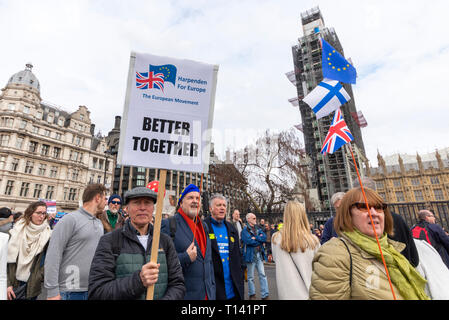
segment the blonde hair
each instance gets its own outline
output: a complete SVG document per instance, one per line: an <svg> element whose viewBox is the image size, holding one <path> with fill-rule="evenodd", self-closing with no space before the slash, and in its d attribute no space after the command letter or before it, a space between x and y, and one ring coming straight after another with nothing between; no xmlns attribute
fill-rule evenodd
<svg viewBox="0 0 449 320"><path fill-rule="evenodd" d="M278 232L281 236L281 241L280 245L282 250L289 252L297 252L299 247L303 253L307 249L315 249L319 244L318 238L310 232L310 227L304 205L296 201L289 201L286 206L284 211L283 218L284 223L282 229ZM276 244L276 240L278 233L274 233L273 240Z"/></svg>

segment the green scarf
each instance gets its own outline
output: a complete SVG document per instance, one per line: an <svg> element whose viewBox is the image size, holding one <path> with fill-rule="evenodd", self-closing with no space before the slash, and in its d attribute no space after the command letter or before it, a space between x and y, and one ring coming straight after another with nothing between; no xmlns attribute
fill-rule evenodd
<svg viewBox="0 0 449 320"><path fill-rule="evenodd" d="M426 294L424 289L427 282L415 269L403 255L401 254L388 242L386 233L379 239L379 240L384 258L386 263L391 280L398 289L403 297L407 300L431 300ZM355 228L353 232L344 232L342 233L363 250L377 258L382 263L382 259L376 239L361 233L361 232Z"/></svg>
<svg viewBox="0 0 449 320"><path fill-rule="evenodd" d="M120 213L113 214L115 213L113 213L108 210L107 209L107 214L109 222L111 225L112 229L115 229L115 226L118 219L118 214Z"/></svg>

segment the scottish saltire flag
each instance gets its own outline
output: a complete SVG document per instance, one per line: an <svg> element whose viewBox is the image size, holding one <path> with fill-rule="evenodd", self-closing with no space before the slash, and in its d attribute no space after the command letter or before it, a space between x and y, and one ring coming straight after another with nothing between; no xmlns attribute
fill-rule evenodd
<svg viewBox="0 0 449 320"><path fill-rule="evenodd" d="M169 82L175 85L177 69L174 65L168 64L166 65L162 65L158 66L152 65L149 66L149 71L152 72L157 73L157 74L161 73L163 74L164 82Z"/></svg>
<svg viewBox="0 0 449 320"><path fill-rule="evenodd" d="M322 67L323 77L328 79L337 80L344 83L350 83L355 84L357 75L356 69L337 51L328 43L323 39L321 39L322 45Z"/></svg>
<svg viewBox="0 0 449 320"><path fill-rule="evenodd" d="M344 89L341 83L335 80L324 79L321 83L306 96L303 100L306 103L311 107L316 115L316 118L319 119L330 114L332 112L339 108L342 105L350 100L350 96Z"/></svg>
<svg viewBox="0 0 449 320"><path fill-rule="evenodd" d="M333 153L344 145L348 143L353 140L353 137L343 118L343 115L340 108L335 112L333 120L323 144L322 148L320 152L325 156L327 152L333 154Z"/></svg>
<svg viewBox="0 0 449 320"><path fill-rule="evenodd" d="M148 89L153 89L153 88L162 90L163 92L164 84L164 75L161 73L154 74L154 72L136 72L136 87L143 90Z"/></svg>

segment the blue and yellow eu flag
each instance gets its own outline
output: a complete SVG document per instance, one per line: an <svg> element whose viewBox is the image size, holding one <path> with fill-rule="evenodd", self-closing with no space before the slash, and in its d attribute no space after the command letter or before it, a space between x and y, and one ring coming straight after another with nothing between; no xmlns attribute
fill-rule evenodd
<svg viewBox="0 0 449 320"><path fill-rule="evenodd" d="M177 69L174 65L161 65L157 66L155 65L150 65L149 67L149 71L155 73L155 74L159 73L163 73L164 77L164 82L170 82L174 85L175 85Z"/></svg>
<svg viewBox="0 0 449 320"><path fill-rule="evenodd" d="M350 83L355 84L356 82L357 73L355 68L337 51L328 43L323 39L321 39L322 43L322 64L323 78L335 80L345 83Z"/></svg>

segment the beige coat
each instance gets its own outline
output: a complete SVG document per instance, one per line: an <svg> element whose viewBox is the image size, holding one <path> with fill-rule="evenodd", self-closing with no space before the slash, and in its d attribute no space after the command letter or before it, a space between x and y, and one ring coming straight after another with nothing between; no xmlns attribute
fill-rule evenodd
<svg viewBox="0 0 449 320"><path fill-rule="evenodd" d="M322 246L318 251L313 260L313 271L311 284L309 292L311 300L392 300L393 298L389 283L383 264L374 257L361 249L343 236L352 256L352 285L350 288L350 257L346 247L340 238L333 238ZM388 239L389 243L400 253L404 248L405 244ZM392 284L397 300L403 300L398 289Z"/></svg>

